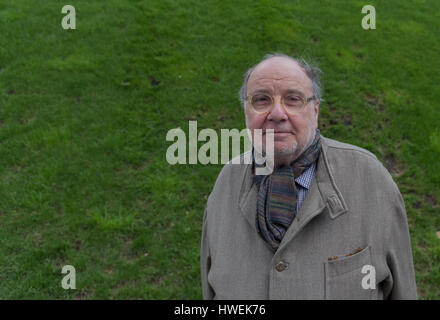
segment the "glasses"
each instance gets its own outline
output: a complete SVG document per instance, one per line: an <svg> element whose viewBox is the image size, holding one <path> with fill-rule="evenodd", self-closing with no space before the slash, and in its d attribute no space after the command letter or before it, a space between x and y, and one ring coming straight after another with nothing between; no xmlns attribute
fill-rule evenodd
<svg viewBox="0 0 440 320"><path fill-rule="evenodd" d="M287 113L291 115L295 115L302 112L307 104L312 100L317 98L314 96L307 98L298 93L293 93L281 97L280 102L283 107ZM259 114L269 113L273 109L274 105L274 99L271 95L263 93L258 93L254 95L246 98L253 111Z"/></svg>

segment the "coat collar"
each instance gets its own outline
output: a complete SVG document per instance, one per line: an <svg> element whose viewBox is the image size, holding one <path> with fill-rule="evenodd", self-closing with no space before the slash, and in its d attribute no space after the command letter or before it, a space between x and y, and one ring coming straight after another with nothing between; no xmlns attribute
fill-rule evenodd
<svg viewBox="0 0 440 320"><path fill-rule="evenodd" d="M329 163L328 145L329 141L321 133L321 144L322 148L313 180L306 197L295 219L296 223L293 231L289 229L285 236L292 232L296 232L303 227L315 216L327 209L330 218L334 219L348 211L346 203L338 187L334 178L334 174ZM252 183L253 177L252 168L252 164L247 164L243 177L239 198L239 206L246 219L256 231L255 221L257 194L257 186Z"/></svg>

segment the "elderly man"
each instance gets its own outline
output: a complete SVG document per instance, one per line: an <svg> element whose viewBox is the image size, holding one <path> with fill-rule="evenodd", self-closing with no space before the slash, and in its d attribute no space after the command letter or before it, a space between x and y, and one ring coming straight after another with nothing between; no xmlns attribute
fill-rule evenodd
<svg viewBox="0 0 440 320"><path fill-rule="evenodd" d="M201 250L201 271L203 298L208 299L417 299L417 294L409 233L404 203L398 188L387 171L372 153L364 149L324 137L317 128L321 94L317 70L306 63L281 54L270 55L247 72L240 94L245 110L247 127L252 132L256 129L273 129L275 168L271 174L263 176L255 174L256 160L249 164L228 164L224 166L209 197L204 215Z"/></svg>

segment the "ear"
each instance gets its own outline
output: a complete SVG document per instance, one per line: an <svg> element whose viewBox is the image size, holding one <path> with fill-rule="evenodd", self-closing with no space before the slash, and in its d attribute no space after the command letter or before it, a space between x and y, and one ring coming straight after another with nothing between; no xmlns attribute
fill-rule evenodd
<svg viewBox="0 0 440 320"><path fill-rule="evenodd" d="M315 113L316 121L318 121L319 114L320 100L317 100L314 105L314 109Z"/></svg>

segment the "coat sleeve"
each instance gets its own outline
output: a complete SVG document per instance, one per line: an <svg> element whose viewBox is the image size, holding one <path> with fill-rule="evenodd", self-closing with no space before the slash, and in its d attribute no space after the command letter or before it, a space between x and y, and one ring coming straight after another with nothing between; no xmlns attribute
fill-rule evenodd
<svg viewBox="0 0 440 320"><path fill-rule="evenodd" d="M214 292L208 281L208 275L211 265L211 256L210 251L207 234L207 209L205 209L203 223L201 245L200 261L201 265L201 272L202 292L204 300L212 300L214 297Z"/></svg>
<svg viewBox="0 0 440 320"><path fill-rule="evenodd" d="M414 270L412 251L406 212L403 197L395 184L395 204L392 209L388 226L389 226L387 237L388 240L386 244L387 250L386 258L387 264L391 272L391 275L387 282L384 298L394 300L402 299L409 300L417 300L417 291Z"/></svg>

